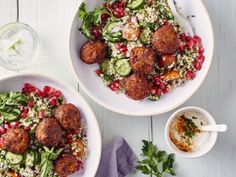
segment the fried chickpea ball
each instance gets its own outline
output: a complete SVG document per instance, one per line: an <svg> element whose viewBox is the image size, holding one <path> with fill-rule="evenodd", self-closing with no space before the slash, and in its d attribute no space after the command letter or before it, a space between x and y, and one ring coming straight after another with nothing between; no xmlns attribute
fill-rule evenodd
<svg viewBox="0 0 236 177"><path fill-rule="evenodd" d="M60 124L64 130L78 130L80 127L81 120L80 111L75 105L68 103L70 104L63 104L61 105L55 110L54 115L56 119Z"/></svg>
<svg viewBox="0 0 236 177"><path fill-rule="evenodd" d="M146 74L151 73L154 67L155 61L155 52L152 48L146 47L136 47L131 50L130 59L130 64L134 71L137 72Z"/></svg>
<svg viewBox="0 0 236 177"><path fill-rule="evenodd" d="M89 64L99 63L105 58L107 53L106 48L104 42L97 40L88 40L81 48L80 53L80 57L83 62Z"/></svg>
<svg viewBox="0 0 236 177"><path fill-rule="evenodd" d="M40 122L36 128L36 135L37 139L39 142L41 144L48 147L52 147L56 145L61 141L62 137L62 130L58 122L53 118L45 118Z"/></svg>
<svg viewBox="0 0 236 177"><path fill-rule="evenodd" d="M132 99L137 100L141 100L148 96L150 93L150 85L146 77L147 76L145 76L141 74L135 73L130 76L125 80L124 87L126 94L126 95Z"/></svg>
<svg viewBox="0 0 236 177"><path fill-rule="evenodd" d="M175 30L173 26L169 24L166 24L162 26L154 32L151 38L151 42L153 47L161 54L173 54L177 49L179 45L177 32Z"/></svg>
<svg viewBox="0 0 236 177"><path fill-rule="evenodd" d="M73 155L69 154L64 154L58 158L55 163L54 166L56 172L59 177L66 177L70 175L71 174L72 174L77 171L78 165L79 165L77 160Z"/></svg>
<svg viewBox="0 0 236 177"><path fill-rule="evenodd" d="M13 153L17 154L21 154L25 152L28 148L29 147L29 143L30 139L27 131L23 129L19 128L15 129L8 129L7 133L3 135L4 140L3 143L3 149L4 149Z"/></svg>

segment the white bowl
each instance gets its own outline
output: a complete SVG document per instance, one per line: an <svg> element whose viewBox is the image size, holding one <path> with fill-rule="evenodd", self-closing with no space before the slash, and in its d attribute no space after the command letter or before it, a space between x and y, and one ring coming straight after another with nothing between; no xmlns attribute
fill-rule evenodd
<svg viewBox="0 0 236 177"><path fill-rule="evenodd" d="M20 91L24 84L25 83L30 83L39 88L41 88L46 85L48 85L60 90L61 90L64 96L67 101L76 105L81 111L82 118L86 120L88 131L87 130L88 142L89 156L85 163L85 167L83 173L78 172L70 176L73 177L77 177L81 176L86 177L91 177L95 176L100 161L101 149L101 138L99 126L95 116L93 112L90 107L81 95L75 90L66 84L51 78L42 75L34 74L18 74L18 75L7 77L0 80L0 92L9 91Z"/></svg>
<svg viewBox="0 0 236 177"><path fill-rule="evenodd" d="M171 123L176 117L178 115L185 112L191 111L195 111L200 114L205 118L208 123L208 125L216 125L216 123L214 119L208 112L201 108L195 107L187 107L180 109L173 113L170 117L166 124L165 131L165 138L168 145L171 150L176 154L186 158L195 158L200 157L204 155L210 151L214 146L217 139L217 132L209 132L209 141L202 146L201 147L201 148L196 151L190 152L186 152L179 150L171 140L169 136L169 131Z"/></svg>
<svg viewBox="0 0 236 177"><path fill-rule="evenodd" d="M80 60L79 53L81 46L85 43L86 39L78 30L79 26L82 25L77 13L75 17L72 25L70 37L70 45L71 61L73 68L75 74L79 81L80 85L90 97L98 103L106 108L116 112L128 115L138 116L142 116L160 114L171 110L179 106L189 99L197 90L200 86L206 77L212 61L214 41L213 36L213 31L210 19L207 11L202 1L200 0L178 0L177 4L178 3L182 9L182 11L185 16L190 15L195 15L195 17L191 19L191 23L195 30L196 34L200 35L205 49L205 55L206 59L204 63L203 67L201 71L197 73L197 77L192 81L188 82L185 86L180 87L176 89L171 93L162 98L161 100L156 102L152 102L147 100L141 101L135 101L128 98L123 94L116 94L109 89L104 86L102 79L97 76L94 71L99 68L97 64L92 65L88 65L84 63ZM89 8L91 10L99 5L99 1L86 0L84 1Z"/></svg>

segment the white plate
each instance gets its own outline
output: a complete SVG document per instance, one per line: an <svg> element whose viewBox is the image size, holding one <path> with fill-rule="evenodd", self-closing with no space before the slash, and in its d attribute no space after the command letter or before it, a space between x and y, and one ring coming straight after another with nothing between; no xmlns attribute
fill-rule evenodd
<svg viewBox="0 0 236 177"><path fill-rule="evenodd" d="M101 152L101 137L98 123L94 114L90 107L81 95L77 91L73 89L69 86L61 82L48 77L36 74L19 74L21 75L7 77L7 78L0 79L0 92L21 91L22 87L23 87L24 83L30 83L35 86L41 89L46 85L52 86L54 88L61 90L67 102L74 104L80 109L82 118L86 120L87 128L88 143L89 155L87 160L85 164L84 172L82 174L78 172L70 176L73 177L91 177L95 176L99 164Z"/></svg>
<svg viewBox="0 0 236 177"><path fill-rule="evenodd" d="M116 112L128 115L139 116L160 114L171 110L179 106L189 99L197 90L200 86L206 77L212 61L214 42L212 25L207 11L202 1L200 0L178 0L177 3L181 8L184 16L191 15L195 15L195 17L190 19L193 26L197 35L201 36L205 50L205 55L206 59L204 63L201 71L197 73L197 77L192 81L189 82L185 85L176 89L171 93L162 98L161 100L156 102L152 102L147 100L141 101L135 101L128 98L123 94L116 94L109 89L104 86L102 79L97 76L94 71L98 69L98 65L88 65L82 62L79 57L79 50L86 40L84 36L77 30L81 24L77 13L74 19L72 26L70 38L70 45L71 61L75 75L76 75L81 86L90 97L98 103L106 108ZM85 0L86 5L88 6L90 10L98 6L99 2L90 0Z"/></svg>

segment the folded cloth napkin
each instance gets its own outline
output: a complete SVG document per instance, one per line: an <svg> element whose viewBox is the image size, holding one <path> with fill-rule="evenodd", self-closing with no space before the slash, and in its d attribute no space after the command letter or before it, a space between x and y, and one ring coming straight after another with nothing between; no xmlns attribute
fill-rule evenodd
<svg viewBox="0 0 236 177"><path fill-rule="evenodd" d="M112 143L109 145L103 150L100 163L96 177L124 177L133 172L134 172L135 166L137 162L137 157L127 143L122 137L119 137L114 139Z"/></svg>

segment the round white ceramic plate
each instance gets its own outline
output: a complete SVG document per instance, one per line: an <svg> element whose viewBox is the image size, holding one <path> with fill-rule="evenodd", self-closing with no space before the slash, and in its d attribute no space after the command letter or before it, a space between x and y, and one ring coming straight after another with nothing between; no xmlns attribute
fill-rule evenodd
<svg viewBox="0 0 236 177"><path fill-rule="evenodd" d="M91 98L101 105L112 111L128 115L139 116L160 114L171 110L179 106L189 99L197 90L200 86L203 81L206 77L212 61L214 41L213 36L213 31L210 19L207 11L202 1L200 0L178 0L177 2L178 6L180 6L184 16L193 15L196 17L191 18L191 23L193 27L196 34L201 36L202 40L205 50L205 55L206 59L204 63L203 67L201 71L197 73L197 77L192 81L189 82L185 85L176 89L171 93L162 98L161 100L156 102L152 102L147 100L139 101L135 101L128 98L123 94L116 94L109 89L104 86L102 79L97 76L94 71L99 68L97 64L92 65L88 65L84 63L80 60L79 53L81 46L85 43L86 39L78 30L81 24L77 13L73 22L70 37L70 45L71 61L73 68L75 74L79 81L80 85ZM100 1L84 0L89 10L91 10L98 6Z"/></svg>
<svg viewBox="0 0 236 177"><path fill-rule="evenodd" d="M69 177L81 177L79 176L87 177L91 177L95 176L99 164L101 152L101 137L98 123L94 114L90 107L81 95L77 91L73 89L68 85L61 82L45 76L36 74L19 74L21 75L11 76L6 78L0 79L0 92L21 91L22 87L23 87L24 83L30 83L36 87L41 88L46 85L52 86L54 88L61 90L67 102L71 103L75 105L80 109L81 113L82 119L86 120L87 128L88 144L89 154L88 158L85 163L83 173L77 172Z"/></svg>

